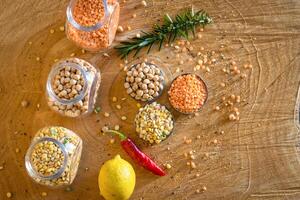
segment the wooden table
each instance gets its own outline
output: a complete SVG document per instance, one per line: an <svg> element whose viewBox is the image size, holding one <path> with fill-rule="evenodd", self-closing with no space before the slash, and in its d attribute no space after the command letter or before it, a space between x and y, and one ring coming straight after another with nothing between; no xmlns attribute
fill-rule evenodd
<svg viewBox="0 0 300 200"><path fill-rule="evenodd" d="M166 13L173 15L182 9L193 6L197 9L203 8L213 17L214 23L206 28L202 34L203 38L192 41L193 50L182 55L185 64L180 65L173 48L169 47L159 52L153 51L151 56L159 56L171 75L170 80L177 75L176 67L186 71L193 71L195 55L200 49L221 51L226 57L208 71L202 70L197 71L207 83L209 91L209 99L197 117L181 115L172 110L176 119L176 127L173 135L159 145L149 146L143 143L135 134L132 120L137 110L134 101L130 98L120 103L124 109L117 110L111 100L112 96L127 97L122 87L122 79L125 74L118 69L121 61L113 49L108 50L109 59L101 54L82 53L80 49L66 39L65 34L58 29L65 21L66 0L17 0L13 1L1 0L0 5L0 56L1 60L0 89L1 126L0 153L0 166L4 167L0 172L0 199L6 199L6 193L11 192L14 199L42 199L41 192L47 192L45 199L61 200L72 199L101 199L97 183L99 169L103 162L118 154L133 164L137 177L137 183L132 199L159 200L172 199L300 199L299 131L294 115L294 111L300 79L299 51L300 43L300 1L296 0L212 0L206 1L188 0L149 0L145 9L139 1L129 0L125 3L121 1L121 26L131 26L132 30L119 34L116 38L116 43L141 30L147 30ZM34 183L27 175L24 165L24 156L32 138L39 128L51 125L60 125L72 129L81 136L84 142L82 158L76 179L69 189L49 189ZM69 57L72 53L93 63L99 67L103 77L97 105L103 109L100 114L93 114L83 119L69 119L53 112L48 108L45 98L45 81L54 60ZM123 131L128 133L146 153L150 155L160 164L170 163L172 167L167 176L160 178L155 176L134 164L117 143L110 144L110 137L99 133L104 124L120 124ZM241 103L237 104L240 111L240 121L228 121L228 112L221 105L221 111L215 111L214 106L222 104L222 96L232 94L241 95ZM221 69L226 66L230 58L234 59L242 73L247 74L247 78L241 79L237 76L224 74ZM194 149L196 169L191 169L186 163L191 160L183 155ZM245 70L242 65L249 62L254 66L252 70ZM158 102L165 103L169 107L165 92ZM25 108L20 105L23 100L29 101L29 106ZM124 114L129 118L123 123L120 118ZM184 137L193 141L189 144L184 144ZM108 119L104 117L103 112L112 113ZM204 185L208 189L204 192L200 191ZM227 83L225 87L220 86L221 82ZM54 34L49 33L51 29L55 30ZM134 12L138 17L132 18Z"/></svg>

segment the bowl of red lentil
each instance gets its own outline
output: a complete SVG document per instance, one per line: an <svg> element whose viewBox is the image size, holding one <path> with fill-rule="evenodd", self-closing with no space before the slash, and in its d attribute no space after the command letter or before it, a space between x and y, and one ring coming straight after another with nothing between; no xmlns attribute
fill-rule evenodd
<svg viewBox="0 0 300 200"><path fill-rule="evenodd" d="M203 107L207 100L208 96L208 91L206 83L203 80L200 76L195 74L190 73L186 73L178 76L173 80L169 89L168 94L168 98L170 103L175 110L181 113L186 114L192 114L198 112Z"/></svg>

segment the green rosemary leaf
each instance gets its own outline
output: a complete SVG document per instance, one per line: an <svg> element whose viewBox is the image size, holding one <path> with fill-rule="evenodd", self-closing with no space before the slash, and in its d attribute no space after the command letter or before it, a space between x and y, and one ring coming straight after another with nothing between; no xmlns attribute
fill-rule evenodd
<svg viewBox="0 0 300 200"><path fill-rule="evenodd" d="M160 51L164 40L162 39L159 44L159 49Z"/></svg>
<svg viewBox="0 0 300 200"><path fill-rule="evenodd" d="M147 51L147 53L149 53L154 43L151 43Z"/></svg>
<svg viewBox="0 0 300 200"><path fill-rule="evenodd" d="M147 53L149 53L154 43L158 43L159 50L161 49L163 44L165 41L169 43L173 41L178 37L181 36L188 39L189 35L189 32L193 32L192 33L195 38L195 32L196 26L200 25L204 27L206 25L212 23L212 19L210 17L205 11L201 10L196 12L192 9L188 10L181 14L177 14L173 19L167 14L164 16L162 25L154 24L152 32L140 31L143 35L139 38L135 37L128 40L122 42L117 46L115 48L119 53L122 59L126 58L132 52L134 52L134 56L137 56L141 49L145 47L148 47Z"/></svg>

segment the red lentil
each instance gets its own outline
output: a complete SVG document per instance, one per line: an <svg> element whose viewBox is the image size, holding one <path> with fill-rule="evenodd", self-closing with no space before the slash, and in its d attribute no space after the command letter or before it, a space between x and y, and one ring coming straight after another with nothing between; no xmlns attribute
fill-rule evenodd
<svg viewBox="0 0 300 200"><path fill-rule="evenodd" d="M201 78L193 74L184 74L186 75L181 75L176 78L173 82L168 92L169 96L169 100L171 104L174 108L180 112L189 114L190 113L194 113L198 111L204 104L207 98L208 94L207 89L205 84Z"/></svg>
<svg viewBox="0 0 300 200"><path fill-rule="evenodd" d="M107 48L111 44L116 32L118 26L119 16L119 10L120 10L118 2L115 0L108 0L108 14L110 18L107 23L106 21L103 26L91 31L87 31L80 29L75 28L71 21L67 21L66 28L67 26L66 32L69 39L73 41L79 46L85 49L93 51L97 51L103 48ZM104 6L102 0L77 0L73 7L72 15L75 22L81 26L86 28L90 28L96 25L102 20L105 14Z"/></svg>

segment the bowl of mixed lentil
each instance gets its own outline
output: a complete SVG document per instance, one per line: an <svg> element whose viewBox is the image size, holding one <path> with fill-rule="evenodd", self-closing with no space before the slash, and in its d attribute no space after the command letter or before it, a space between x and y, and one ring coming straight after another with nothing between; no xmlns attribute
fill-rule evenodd
<svg viewBox="0 0 300 200"><path fill-rule="evenodd" d="M152 62L145 61L139 62L131 65L131 66L126 73L124 88L126 89L126 93L136 100L144 102L152 102L158 98L162 93L165 86L165 75L162 69L157 65Z"/></svg>
<svg viewBox="0 0 300 200"><path fill-rule="evenodd" d="M208 97L208 92L206 84L201 77L195 74L189 73L185 73L187 74L182 74L176 77L172 82L168 92L168 97L169 101L173 108L181 113L186 114L192 114L198 112L202 108L206 101Z"/></svg>
<svg viewBox="0 0 300 200"><path fill-rule="evenodd" d="M154 143L158 144L164 140L172 134L174 127L174 119L170 111L164 106L156 102L152 102L151 104L148 104L141 108L140 108L138 113L135 118L135 123L136 131L139 135L140 138L147 142L151 144L155 144Z"/></svg>

